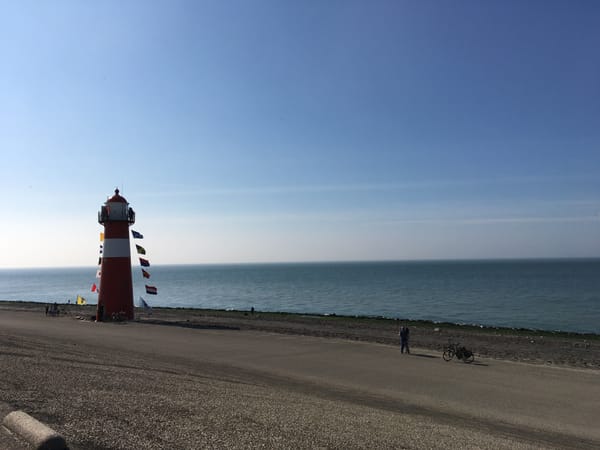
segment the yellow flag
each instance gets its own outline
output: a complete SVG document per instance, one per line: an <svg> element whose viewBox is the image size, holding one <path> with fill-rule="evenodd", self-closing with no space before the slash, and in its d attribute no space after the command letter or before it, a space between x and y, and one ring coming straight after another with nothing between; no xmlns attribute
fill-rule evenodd
<svg viewBox="0 0 600 450"><path fill-rule="evenodd" d="M79 294L77 297L77 304L80 305L84 305L86 304L86 300L82 297Z"/></svg>

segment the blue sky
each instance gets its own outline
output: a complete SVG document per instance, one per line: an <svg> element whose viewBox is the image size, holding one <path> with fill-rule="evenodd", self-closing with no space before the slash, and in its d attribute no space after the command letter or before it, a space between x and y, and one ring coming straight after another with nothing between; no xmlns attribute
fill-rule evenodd
<svg viewBox="0 0 600 450"><path fill-rule="evenodd" d="M135 229L145 234L144 245L153 264L285 261L556 257L598 257L600 246L600 3L589 1L476 2L344 1L193 1L1 2L0 7L0 186L5 197L0 232L0 267L95 265L98 247L97 210L118 185L138 215Z"/></svg>

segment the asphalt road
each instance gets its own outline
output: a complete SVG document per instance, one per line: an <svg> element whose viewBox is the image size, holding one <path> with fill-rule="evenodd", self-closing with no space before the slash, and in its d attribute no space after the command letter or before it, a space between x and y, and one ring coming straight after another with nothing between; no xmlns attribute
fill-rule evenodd
<svg viewBox="0 0 600 450"><path fill-rule="evenodd" d="M540 366L490 360L477 360L473 365L455 361L445 362L440 354L412 349L411 355L402 355L397 347L361 342L232 330L196 329L135 323L119 324L96 323L65 318L32 317L31 313L0 314L1 333L50 342L72 342L78 348L143 358L165 364L174 361L192 371L206 365L236 374L237 379L259 381L262 385L308 397L361 407L461 430L470 430L535 447L580 448L600 448L600 372ZM423 436L423 448L431 447Z"/></svg>

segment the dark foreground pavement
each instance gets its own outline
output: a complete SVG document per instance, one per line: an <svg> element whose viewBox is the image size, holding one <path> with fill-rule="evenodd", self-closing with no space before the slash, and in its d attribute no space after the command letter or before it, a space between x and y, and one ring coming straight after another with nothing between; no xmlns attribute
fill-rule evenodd
<svg viewBox="0 0 600 450"><path fill-rule="evenodd" d="M95 449L118 448L546 448L599 448L600 378L598 371L563 369L482 359L471 365L443 361L439 354L413 349L412 355L400 355L398 347L360 342L234 330L196 329L135 323L113 324L81 321L70 318L47 319L30 313L4 312L0 315L0 357L3 369L0 378L0 401L23 410L60 432L75 447Z"/></svg>

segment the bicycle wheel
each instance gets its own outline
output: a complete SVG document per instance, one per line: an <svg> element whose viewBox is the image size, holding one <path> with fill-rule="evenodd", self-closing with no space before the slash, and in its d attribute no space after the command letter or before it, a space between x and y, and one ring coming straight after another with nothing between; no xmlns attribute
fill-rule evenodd
<svg viewBox="0 0 600 450"><path fill-rule="evenodd" d="M472 363L474 360L474 355L472 352L468 352L463 358L463 361L466 363Z"/></svg>
<svg viewBox="0 0 600 450"><path fill-rule="evenodd" d="M450 361L454 356L454 351L451 349L446 349L443 354L443 359L446 361Z"/></svg>

